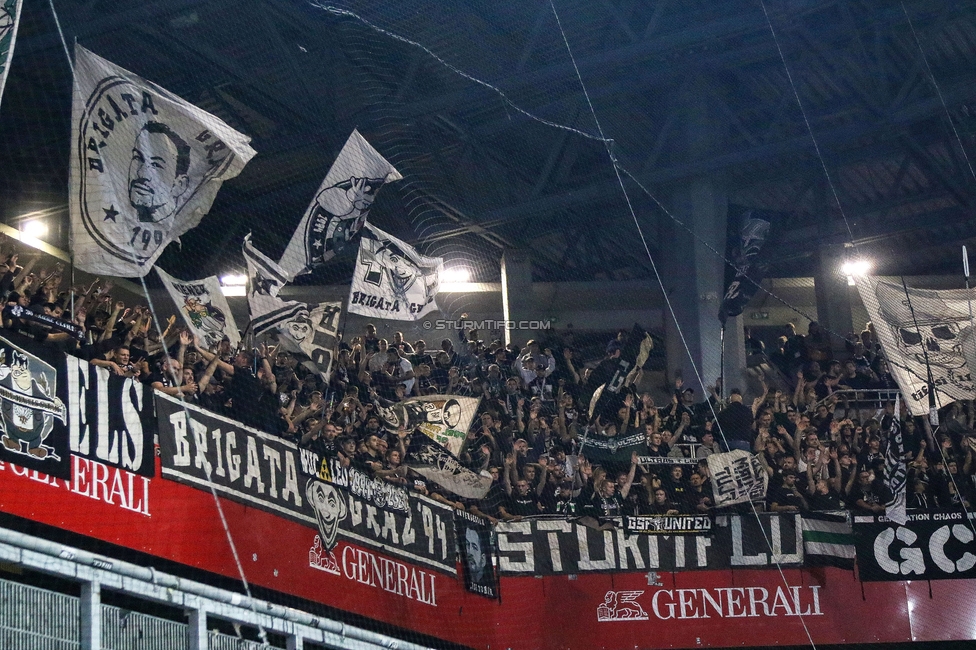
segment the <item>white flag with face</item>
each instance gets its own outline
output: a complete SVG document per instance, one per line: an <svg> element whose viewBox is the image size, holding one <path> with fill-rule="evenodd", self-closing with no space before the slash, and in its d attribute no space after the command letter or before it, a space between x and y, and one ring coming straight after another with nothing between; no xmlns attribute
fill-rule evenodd
<svg viewBox="0 0 976 650"><path fill-rule="evenodd" d="M0 98L2 98L3 92L9 69L11 59L13 55L17 31L21 10L22 0L0 0Z"/></svg>
<svg viewBox="0 0 976 650"><path fill-rule="evenodd" d="M218 278L213 276L199 280L185 281L171 276L158 267L154 267L156 271L187 325L196 336L201 346L213 350L225 336L229 341L232 348L236 348L240 340L240 335L225 297L221 290Z"/></svg>
<svg viewBox="0 0 976 650"><path fill-rule="evenodd" d="M168 243L198 225L210 207L223 181L235 177L256 152L248 145L250 138L232 129L221 120L152 83L97 56L82 47L76 46L72 118L72 145L70 175L71 248L76 266L91 273L128 277L144 277Z"/></svg>
<svg viewBox="0 0 976 650"><path fill-rule="evenodd" d="M303 313L307 318L308 309L307 304L293 301L285 301L278 297L279 290L288 282L281 268L252 245L250 232L244 239L243 252L248 271L247 295L251 318L251 330L255 336L259 336L285 323Z"/></svg>
<svg viewBox="0 0 976 650"><path fill-rule="evenodd" d="M974 345L976 341L969 317L969 299L976 299L976 290L929 290L906 287L898 280L887 280L877 277L856 277L857 288L882 346L890 372L901 392L912 415L921 416L929 412L929 370L934 385L935 405L940 408L960 399L968 400L976 397L976 384L973 380Z"/></svg>
<svg viewBox="0 0 976 650"><path fill-rule="evenodd" d="M325 382L331 380L331 371L338 340L339 321L341 313L341 302L323 302L307 311L300 312L290 319L278 326L278 339L282 348L296 355L302 365L320 375Z"/></svg>
<svg viewBox="0 0 976 650"><path fill-rule="evenodd" d="M439 279L444 259L423 256L406 243L367 223L363 230L347 308L349 312L373 318L415 321L437 308L434 298L438 291Z"/></svg>
<svg viewBox="0 0 976 650"><path fill-rule="evenodd" d="M355 129L350 136L321 184L279 262L280 267L287 273L289 280L327 262L346 246L362 227L367 218L369 210L382 184L402 179L400 173L374 149Z"/></svg>

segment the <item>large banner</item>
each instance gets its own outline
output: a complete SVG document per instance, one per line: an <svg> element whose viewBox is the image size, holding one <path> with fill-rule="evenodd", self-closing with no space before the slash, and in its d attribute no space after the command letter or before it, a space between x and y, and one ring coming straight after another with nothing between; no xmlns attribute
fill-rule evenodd
<svg viewBox="0 0 976 650"><path fill-rule="evenodd" d="M913 416L927 415L929 408L929 371L934 389L935 406L941 408L956 400L968 400L976 397L976 391L971 368L976 344L969 317L969 300L976 298L976 290L928 290L907 288L899 282L886 280L877 277L857 276L856 281L858 290L884 351L889 367Z"/></svg>
<svg viewBox="0 0 976 650"><path fill-rule="evenodd" d="M230 419L184 404L173 398L157 393L156 397L162 476L207 491L212 487L217 493L235 501L262 509L319 531L320 547L330 553L341 538L445 573L456 574L456 551L451 507L423 497L410 498L408 511L377 503L374 493L366 494L315 478L305 478L301 471L301 453L296 445L277 437L246 427ZM187 412L191 421L187 427Z"/></svg>
<svg viewBox="0 0 976 650"><path fill-rule="evenodd" d="M973 533L973 523L976 513L970 513L967 521L965 513L958 511L911 513L905 526L897 525L884 516L855 515L853 528L859 577L862 581L929 580L968 578L976 577L976 537Z"/></svg>
<svg viewBox="0 0 976 650"><path fill-rule="evenodd" d="M450 395L428 395L409 398L388 406L377 405L377 414L382 418L387 429L394 433L401 427L411 431L415 429L429 437L457 457L480 403L480 398L475 398Z"/></svg>
<svg viewBox="0 0 976 650"><path fill-rule="evenodd" d="M68 479L72 476L71 455L112 468L150 477L154 474L153 454L154 418L150 390L136 379L113 374L109 371L15 333L4 332L0 341L0 460L56 477ZM122 491L121 487L113 484L111 490ZM113 481L120 480L116 472Z"/></svg>
<svg viewBox="0 0 976 650"><path fill-rule="evenodd" d="M437 309L435 298L438 291L440 274L443 266L443 259L423 256L403 241L367 223L363 229L347 307L349 311L363 316L382 319L414 321Z"/></svg>
<svg viewBox="0 0 976 650"><path fill-rule="evenodd" d="M10 61L13 55L21 9L22 0L0 0L0 100L2 100L3 91L8 74Z"/></svg>
<svg viewBox="0 0 976 650"><path fill-rule="evenodd" d="M232 348L236 348L240 340L240 334L220 285L218 278L214 276L192 281L178 280L156 266L156 271L187 325L206 349L214 349L224 337L228 338Z"/></svg>
<svg viewBox="0 0 976 650"><path fill-rule="evenodd" d="M338 330L341 312L341 302L322 302L309 311L300 311L289 320L278 326L278 340L283 348L297 355L303 366L319 374L326 383L330 380L333 361L338 342Z"/></svg>
<svg viewBox="0 0 976 650"><path fill-rule="evenodd" d="M804 558L801 518L799 514L762 514L758 517L751 515L717 515L709 534L628 535L617 517L615 530L598 530L564 518L532 518L519 522L500 522L496 527L500 559L499 570L502 575L525 575L576 574L588 572L655 571L674 571L749 567L801 566ZM772 543L771 553L766 544L767 538Z"/></svg>
<svg viewBox="0 0 976 650"><path fill-rule="evenodd" d="M383 184L402 179L400 173L376 151L355 129L348 139L317 191L279 262L290 280L328 262L352 240L365 223L371 206Z"/></svg>
<svg viewBox="0 0 976 650"><path fill-rule="evenodd" d="M70 181L71 249L76 266L91 273L127 277L144 276L168 244L198 224L209 209L223 181L236 177L255 153L247 137L210 114L150 82L76 45L75 50Z"/></svg>
<svg viewBox="0 0 976 650"><path fill-rule="evenodd" d="M728 206L727 227L726 259L732 263L725 265L725 292L718 316L723 324L728 317L738 316L756 293L766 273L768 265L765 252L769 250L765 245L769 238L773 223L777 221L778 213L762 210L756 210L734 205Z"/></svg>

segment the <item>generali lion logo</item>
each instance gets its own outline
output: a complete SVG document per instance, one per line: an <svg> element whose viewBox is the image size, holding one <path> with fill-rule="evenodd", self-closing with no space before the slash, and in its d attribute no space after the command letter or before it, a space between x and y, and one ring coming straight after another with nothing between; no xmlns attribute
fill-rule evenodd
<svg viewBox="0 0 976 650"><path fill-rule="evenodd" d="M640 596L644 593L643 589L633 591L608 591L605 595L605 601L597 607L597 616L598 622L626 620L635 621L648 620L648 614L636 600Z"/></svg>
<svg viewBox="0 0 976 650"><path fill-rule="evenodd" d="M313 544L309 551L309 566L313 568L333 574L340 575L340 571L337 559L331 551L324 548L319 535L315 535Z"/></svg>

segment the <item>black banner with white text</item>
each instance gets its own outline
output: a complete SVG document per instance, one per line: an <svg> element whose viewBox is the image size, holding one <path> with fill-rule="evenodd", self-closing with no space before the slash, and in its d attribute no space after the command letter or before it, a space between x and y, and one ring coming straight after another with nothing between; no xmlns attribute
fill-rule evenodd
<svg viewBox="0 0 976 650"><path fill-rule="evenodd" d="M176 399L156 393L162 477L209 491L211 485L222 496L278 515L318 530L322 549L332 551L340 538L434 570L457 575L452 507L418 496L409 499L407 511L378 505L379 493L351 478L349 488L314 478L306 478L303 473L301 451L295 444L193 406L184 406ZM191 420L187 427L187 412Z"/></svg>
<svg viewBox="0 0 976 650"><path fill-rule="evenodd" d="M760 514L758 519L754 516L725 515L716 517L710 532L703 534L628 535L616 518L616 530L597 530L566 519L531 518L520 522L500 522L496 527L500 560L499 571L502 575L525 575L577 574L586 572L711 570L735 568L757 568L781 566L801 566L803 562L802 527L799 514ZM766 544L766 538L772 541L772 554Z"/></svg>

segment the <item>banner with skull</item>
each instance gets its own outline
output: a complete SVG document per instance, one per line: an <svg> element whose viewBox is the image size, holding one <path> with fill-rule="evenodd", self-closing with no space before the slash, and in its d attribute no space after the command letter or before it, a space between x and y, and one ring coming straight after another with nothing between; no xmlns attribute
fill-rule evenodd
<svg viewBox="0 0 976 650"><path fill-rule="evenodd" d="M348 307L349 312L373 318L414 321L437 309L434 298L438 291L439 279L443 264L443 259L423 256L406 243L370 224L366 224L363 229L357 262L352 281Z"/></svg>
<svg viewBox="0 0 976 650"><path fill-rule="evenodd" d="M338 341L338 330L341 311L341 302L323 302L311 309L299 313L289 320L278 326L278 340L282 348L297 355L303 366L319 374L325 382L330 380L333 360Z"/></svg>
<svg viewBox="0 0 976 650"><path fill-rule="evenodd" d="M21 10L22 0L0 0L0 99L2 99L3 91L8 74L10 61L13 55L17 31Z"/></svg>
<svg viewBox="0 0 976 650"><path fill-rule="evenodd" d="M177 279L156 266L156 271L187 325L196 336L201 346L212 350L226 336L232 347L236 347L240 341L240 335L225 297L221 290L218 278L213 276L200 280L188 281Z"/></svg>
<svg viewBox="0 0 976 650"><path fill-rule="evenodd" d="M156 85L93 54L81 46L76 46L72 118L72 146L70 172L71 249L76 266L91 273L127 277L144 277L167 244L196 226L209 210L223 181L236 177L256 152L249 146L250 138L229 127L223 121Z"/></svg>
<svg viewBox="0 0 976 650"><path fill-rule="evenodd" d="M968 400L976 397L976 385L973 380L971 368L976 367L976 343L969 315L969 301L976 297L976 290L930 290L905 287L900 281L862 276L856 278L857 288L880 341L891 373L900 389L913 416L922 416L929 412L929 391L934 389L935 405L940 408L960 399Z"/></svg>
<svg viewBox="0 0 976 650"><path fill-rule="evenodd" d="M355 129L348 139L317 191L314 199L307 209L279 262L280 267L287 273L289 280L327 262L342 250L363 227L371 206L383 184L401 179L399 172L376 151Z"/></svg>
<svg viewBox="0 0 976 650"><path fill-rule="evenodd" d="M738 316L756 293L766 273L768 265L764 253L769 248L764 246L769 239L773 225L779 215L774 212L750 209L730 204L728 210L727 223L728 227L726 249L726 258L728 262L725 268L725 293L718 316L723 324L728 317Z"/></svg>

